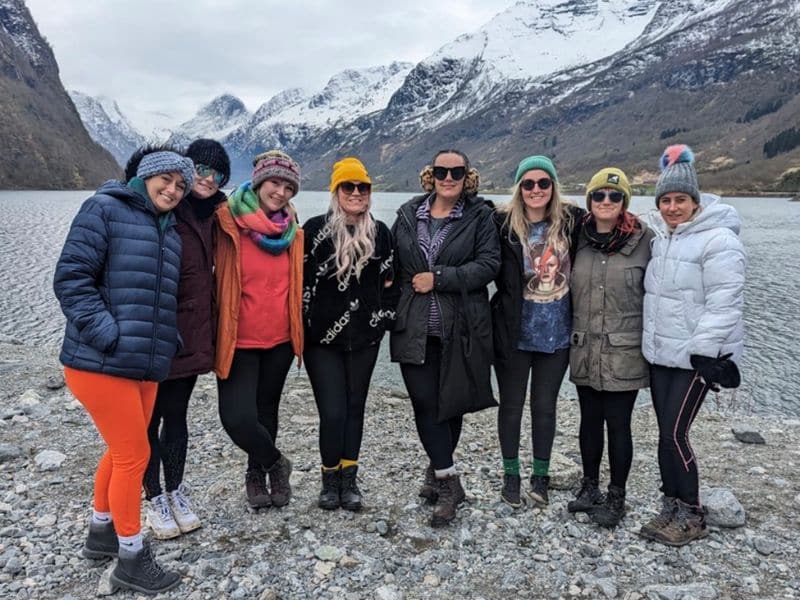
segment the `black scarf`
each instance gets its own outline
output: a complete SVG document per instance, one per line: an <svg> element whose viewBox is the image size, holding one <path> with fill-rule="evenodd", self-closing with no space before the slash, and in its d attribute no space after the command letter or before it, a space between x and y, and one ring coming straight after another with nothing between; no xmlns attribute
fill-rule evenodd
<svg viewBox="0 0 800 600"><path fill-rule="evenodd" d="M619 251L626 245L633 233L634 232L623 233L620 229L620 222L617 223L612 231L607 233L598 233L595 219L591 212L587 212L583 219L582 228L582 232L589 244L595 249L606 254L612 254ZM637 222L635 227L639 228L640 224Z"/></svg>
<svg viewBox="0 0 800 600"><path fill-rule="evenodd" d="M187 201L191 206L197 218L203 220L209 218L215 211L219 203L225 200L226 196L220 189L219 191L209 198L203 199L195 197L193 193L188 194L184 201Z"/></svg>

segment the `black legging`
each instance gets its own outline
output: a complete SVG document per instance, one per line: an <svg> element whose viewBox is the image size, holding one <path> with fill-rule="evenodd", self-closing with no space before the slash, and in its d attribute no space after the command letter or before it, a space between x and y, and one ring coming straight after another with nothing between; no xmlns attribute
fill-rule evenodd
<svg viewBox="0 0 800 600"><path fill-rule="evenodd" d="M556 429L556 403L561 384L569 362L569 347L551 353L531 352L514 350L509 358L495 365L500 397L498 416L498 431L503 459L518 459L522 416L527 391L529 375L532 375L530 388L531 400L530 406L532 422L532 445L534 458L549 461Z"/></svg>
<svg viewBox="0 0 800 600"><path fill-rule="evenodd" d="M453 467L453 455L460 437L463 421L462 417L455 417L441 423L437 421L439 391L439 378L441 359L441 346L440 337L427 337L425 361L422 365L417 365L401 363L401 372L413 406L416 426L420 440L435 470L444 470Z"/></svg>
<svg viewBox="0 0 800 600"><path fill-rule="evenodd" d="M182 482L185 466L188 442L187 412L189 401L198 376L194 375L189 377L167 380L159 384L152 416L148 429L148 436L150 447L150 458L144 476L143 483L147 500L163 494L160 483L160 466L163 464L165 486L167 493L176 490Z"/></svg>
<svg viewBox="0 0 800 600"><path fill-rule="evenodd" d="M291 343L287 342L269 349L236 349L228 378L223 380L218 378L219 411L222 424L232 441L248 454L248 469L272 467L281 455L275 444L278 430L278 414L281 395L293 357Z"/></svg>
<svg viewBox="0 0 800 600"><path fill-rule="evenodd" d="M625 489L633 455L633 446L631 430L631 418L638 390L622 391L599 391L587 386L577 386L581 415L579 438L584 477L597 480L604 449L604 424L608 428L610 479L612 485Z"/></svg>
<svg viewBox="0 0 800 600"><path fill-rule="evenodd" d="M335 467L343 459L357 461L361 445L365 407L371 378L378 354L379 344L358 350L348 351L328 346L314 345L306 349L304 355L305 365L313 390L320 418L319 443L323 467Z"/></svg>
<svg viewBox="0 0 800 600"><path fill-rule="evenodd" d="M697 414L708 391L708 387L696 371L655 365L650 365L650 388L659 428L658 458L662 481L662 490L665 496L678 498L684 502L693 506L700 506L697 461L688 439L689 430Z"/></svg>

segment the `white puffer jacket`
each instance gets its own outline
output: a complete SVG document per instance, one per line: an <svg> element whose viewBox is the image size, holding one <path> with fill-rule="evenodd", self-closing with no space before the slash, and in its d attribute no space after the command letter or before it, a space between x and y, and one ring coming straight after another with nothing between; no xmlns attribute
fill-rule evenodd
<svg viewBox="0 0 800 600"><path fill-rule="evenodd" d="M657 235L652 242L651 260L648 265L644 281L645 293L643 312L644 324L642 351L648 363L691 370L690 355L695 354L714 358L720 354L733 353L732 359L739 364L743 349L743 298L746 258L743 246L739 238L740 219L734 207L721 203L719 197L704 193L701 197L702 211L692 220L677 226L671 233L658 211L651 212L646 219Z"/></svg>

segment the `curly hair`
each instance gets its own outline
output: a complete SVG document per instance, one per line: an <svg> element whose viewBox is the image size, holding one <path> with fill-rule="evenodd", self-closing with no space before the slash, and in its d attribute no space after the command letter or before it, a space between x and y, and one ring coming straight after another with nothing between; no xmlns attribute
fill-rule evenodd
<svg viewBox="0 0 800 600"><path fill-rule="evenodd" d="M124 181L127 183L136 176L137 170L142 159L149 154L157 152L167 151L176 153L182 156L184 155L183 151L170 144L165 143L161 144L147 144L136 149L127 161L124 171Z"/></svg>

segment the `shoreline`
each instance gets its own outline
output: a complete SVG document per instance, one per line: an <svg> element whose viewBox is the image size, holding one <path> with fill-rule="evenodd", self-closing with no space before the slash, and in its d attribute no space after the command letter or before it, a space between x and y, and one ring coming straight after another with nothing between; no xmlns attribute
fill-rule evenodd
<svg viewBox="0 0 800 600"><path fill-rule="evenodd" d="M244 455L224 434L216 412L216 382L210 374L199 378L189 410L190 441L185 479L204 526L199 531L153 545L161 560L183 575L183 583L164 598L409 598L602 597L634 600L654 598L800 598L800 539L800 487L798 481L800 419L724 414L707 402L691 433L698 457L702 486L730 489L747 512L743 528L712 527L710 537L677 550L643 540L635 532L655 513L658 496L657 430L651 406L639 406L634 413L634 460L628 486L628 514L616 530L604 530L565 510L580 477L577 402L560 399L552 472L554 486L549 507L513 509L499 501L502 472L494 409L467 416L456 459L468 497L453 524L440 530L427 526L430 510L416 495L426 459L417 438L409 401L402 390L384 388L374 381L367 407L359 476L366 508L360 513L322 511L315 506L319 487L316 408L306 376L292 367L282 399L278 445L294 463L293 498L287 507L256 512L247 508L244 496ZM3 383L0 508L0 594L4 598L87 598L108 590L97 584L113 563L89 561L78 556L90 511L93 472L103 447L88 415L61 384L57 359L34 348L0 342L0 373ZM531 421L526 413L520 439L524 478L529 474ZM34 458L45 449L65 454L62 466L42 471ZM733 426L760 431L767 445L742 444L730 431ZM609 480L604 460L601 487Z"/></svg>

